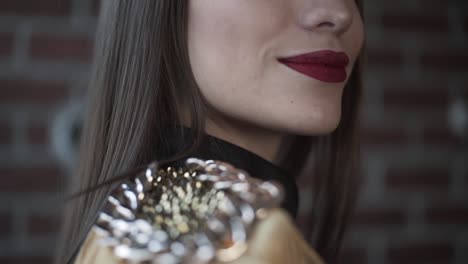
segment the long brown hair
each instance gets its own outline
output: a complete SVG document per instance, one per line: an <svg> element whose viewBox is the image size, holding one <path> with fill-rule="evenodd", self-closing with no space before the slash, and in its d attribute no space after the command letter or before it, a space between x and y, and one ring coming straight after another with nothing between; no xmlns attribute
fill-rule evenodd
<svg viewBox="0 0 468 264"><path fill-rule="evenodd" d="M88 190L66 204L60 242L55 263L67 263L87 234L108 194L117 175L148 163L154 158L154 149L163 146L165 137L163 124L168 122L177 123L182 119L178 111L180 104L186 106L191 112L191 127L196 138L192 146L170 159L174 160L190 152L198 147L204 135L205 118L209 111L192 74L190 66L187 45L187 22L188 0L140 0L136 1L114 0L104 0L101 5L97 31L87 113L81 138L79 160L67 193ZM336 130L328 135L311 137L296 136L281 165L295 175L299 175L310 157L314 157L315 172L307 172L314 176L314 193L313 224L307 235L316 250L328 261L332 261L339 251L344 231L352 210L356 195L358 168L357 120L361 89L362 54L358 60L344 91L342 120ZM357 1L359 5L362 14L362 1Z"/></svg>

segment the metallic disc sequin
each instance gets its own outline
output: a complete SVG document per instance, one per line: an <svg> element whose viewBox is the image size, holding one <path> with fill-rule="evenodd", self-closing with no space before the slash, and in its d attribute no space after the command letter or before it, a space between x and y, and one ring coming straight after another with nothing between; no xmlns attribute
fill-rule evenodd
<svg viewBox="0 0 468 264"><path fill-rule="evenodd" d="M98 220L95 225L104 236L103 245L112 248L115 255L119 258L134 263L208 263L213 260L225 262L234 260L243 254L247 248L249 236L258 218L266 209L279 206L283 196L282 188L275 182L261 180L251 177L248 173L222 161L188 158L183 167L159 167L157 161L148 165L146 169L133 178L122 183L112 191L99 215Z"/></svg>

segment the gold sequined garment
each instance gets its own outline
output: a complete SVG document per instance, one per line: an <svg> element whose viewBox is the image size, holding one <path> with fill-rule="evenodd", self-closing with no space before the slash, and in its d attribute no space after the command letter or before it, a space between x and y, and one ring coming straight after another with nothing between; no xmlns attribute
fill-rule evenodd
<svg viewBox="0 0 468 264"><path fill-rule="evenodd" d="M279 207L283 194L281 186L273 182L260 180L252 177L245 171L235 168L226 162L188 158L184 167L169 167L159 168L157 162L152 163L143 171L132 179L125 182L113 190L101 212L95 226L103 238L102 243L111 250L116 257L138 263L148 261L152 263L207 263L213 260L228 261L238 258L246 250L248 238L257 219L261 218L266 208Z"/></svg>

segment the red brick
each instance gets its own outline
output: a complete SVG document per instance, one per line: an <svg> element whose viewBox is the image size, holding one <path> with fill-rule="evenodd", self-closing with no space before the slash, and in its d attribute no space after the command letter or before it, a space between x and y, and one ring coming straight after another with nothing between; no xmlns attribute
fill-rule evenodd
<svg viewBox="0 0 468 264"><path fill-rule="evenodd" d="M31 124L27 129L27 142L31 144L44 144L48 143L49 139L49 129L46 125L40 124Z"/></svg>
<svg viewBox="0 0 468 264"><path fill-rule="evenodd" d="M52 257L42 256L0 256L0 263L5 264L32 264L30 263L39 264L48 264L53 263Z"/></svg>
<svg viewBox="0 0 468 264"><path fill-rule="evenodd" d="M391 264L392 263L404 264L409 263L449 263L453 260L454 256L454 246L448 243L438 242L428 242L422 241L420 242L415 242L411 244L402 245L394 246L390 246L388 252L388 256Z"/></svg>
<svg viewBox="0 0 468 264"><path fill-rule="evenodd" d="M456 70L463 71L468 69L468 54L459 52L454 52L449 51L445 52L427 52L422 55L420 59L420 62L423 67L429 69L434 69L444 71L452 71Z"/></svg>
<svg viewBox="0 0 468 264"><path fill-rule="evenodd" d="M435 128L425 129L423 133L423 143L426 145L431 145L452 146L462 146L466 143L454 134L452 132L448 127L437 127L439 128Z"/></svg>
<svg viewBox="0 0 468 264"><path fill-rule="evenodd" d="M363 264L367 263L366 249L362 248L358 248L354 247L353 248L349 247L344 247L341 252L339 256L339 259L338 263L355 264Z"/></svg>
<svg viewBox="0 0 468 264"><path fill-rule="evenodd" d="M41 1L33 0L2 0L0 3L0 14L8 14L31 15L59 16L67 15L71 13L71 0L39 0Z"/></svg>
<svg viewBox="0 0 468 264"><path fill-rule="evenodd" d="M400 147L406 145L408 142L408 137L407 133L404 129L392 128L391 129L387 128L364 128L361 133L361 141L364 147L377 147L382 146L387 147Z"/></svg>
<svg viewBox="0 0 468 264"><path fill-rule="evenodd" d="M2 183L0 186L0 192L48 192L57 191L62 184L63 172L60 168L51 166L23 168L18 167L10 168L0 168L0 175L2 175Z"/></svg>
<svg viewBox="0 0 468 264"><path fill-rule="evenodd" d="M369 67L376 66L390 66L394 67L397 66L401 66L403 63L403 57L401 53L400 52L384 50L379 50L369 49L367 52L367 60Z"/></svg>
<svg viewBox="0 0 468 264"><path fill-rule="evenodd" d="M13 51L13 34L11 33L0 33L0 57L4 57L10 55Z"/></svg>
<svg viewBox="0 0 468 264"><path fill-rule="evenodd" d="M365 209L361 209L357 210L353 219L353 225L366 226L366 227L370 226L379 227L377 226L396 225L401 225L405 223L406 219L405 212L401 209L377 208L367 208Z"/></svg>
<svg viewBox="0 0 468 264"><path fill-rule="evenodd" d="M0 121L0 144L2 144L2 145L10 143L12 140L13 135L12 132L12 128L10 124L6 122L2 121L1 123Z"/></svg>
<svg viewBox="0 0 468 264"><path fill-rule="evenodd" d="M447 206L430 207L426 209L425 216L428 222L434 224L451 224L468 225L468 207L464 206L447 205Z"/></svg>
<svg viewBox="0 0 468 264"><path fill-rule="evenodd" d="M383 92L383 97L384 105L386 106L402 108L420 109L431 108L429 109L438 108L447 108L449 101L449 95L447 90L435 87L420 88L407 86L403 86L393 89L390 87L386 88Z"/></svg>
<svg viewBox="0 0 468 264"><path fill-rule="evenodd" d="M381 23L383 28L394 30L401 32L442 33L448 32L449 25L448 24L448 20L446 16L438 15L432 15L410 14L384 14L381 18Z"/></svg>
<svg viewBox="0 0 468 264"><path fill-rule="evenodd" d="M33 215L28 218L28 222L27 224L28 228L27 230L29 235L33 235L54 234L58 232L60 224L60 221L58 217L49 215L50 216L38 215Z"/></svg>
<svg viewBox="0 0 468 264"><path fill-rule="evenodd" d="M11 234L11 218L10 214L3 212L1 213L0 214L0 239Z"/></svg>
<svg viewBox="0 0 468 264"><path fill-rule="evenodd" d="M0 80L0 87L1 91L0 96L0 103L10 103L14 104L18 103L29 104L40 103L45 104L63 102L68 95L67 85L63 82L54 81L24 80L13 79L11 80Z"/></svg>
<svg viewBox="0 0 468 264"><path fill-rule="evenodd" d="M417 168L389 169L386 174L385 180L388 187L397 189L402 188L432 188L439 189L441 188L446 189L449 184L449 170L440 168L432 168L425 167Z"/></svg>
<svg viewBox="0 0 468 264"><path fill-rule="evenodd" d="M35 35L31 37L31 46L30 51L32 59L42 59L65 60L74 60L88 63L92 55L92 42L89 38L77 36L63 36L41 35Z"/></svg>

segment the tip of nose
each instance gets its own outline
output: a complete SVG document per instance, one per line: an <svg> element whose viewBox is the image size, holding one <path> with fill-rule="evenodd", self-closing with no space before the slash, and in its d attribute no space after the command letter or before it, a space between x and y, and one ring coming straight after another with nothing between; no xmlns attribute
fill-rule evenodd
<svg viewBox="0 0 468 264"><path fill-rule="evenodd" d="M353 15L350 10L341 8L339 9L326 8L326 7L319 8L315 7L313 8L311 7L307 12L303 10L299 19L300 21L301 27L305 28L309 30L320 30L318 31L326 30L331 31L337 33L341 33L347 30L350 25L353 19Z"/></svg>

